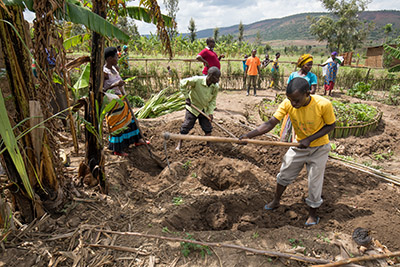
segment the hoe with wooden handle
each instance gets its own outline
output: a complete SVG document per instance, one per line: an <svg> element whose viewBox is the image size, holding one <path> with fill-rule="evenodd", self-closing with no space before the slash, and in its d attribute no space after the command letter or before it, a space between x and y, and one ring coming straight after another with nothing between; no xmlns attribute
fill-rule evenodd
<svg viewBox="0 0 400 267"><path fill-rule="evenodd" d="M213 123L219 128L225 132L230 136L233 138L237 138L234 134L229 131L222 126L220 124L213 120L201 110L194 105L192 103L190 106L193 108L205 117L211 122Z"/></svg>
<svg viewBox="0 0 400 267"><path fill-rule="evenodd" d="M165 132L163 135L164 139L169 140L179 140L196 141L219 142L224 143L228 143L247 144L245 143L260 145L284 146L299 146L299 143L280 142L276 141L270 141L251 139L244 139L240 140L237 138L220 137L212 136L208 136L186 135L176 134Z"/></svg>

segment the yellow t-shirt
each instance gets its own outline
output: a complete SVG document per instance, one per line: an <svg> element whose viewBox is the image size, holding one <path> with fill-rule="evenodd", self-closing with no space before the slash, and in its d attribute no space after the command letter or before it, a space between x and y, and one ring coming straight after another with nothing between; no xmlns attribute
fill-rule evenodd
<svg viewBox="0 0 400 267"><path fill-rule="evenodd" d="M257 56L253 57L252 56L247 59L246 64L248 66L248 70L247 74L253 76L257 75L258 73L257 65L258 66L262 64Z"/></svg>
<svg viewBox="0 0 400 267"><path fill-rule="evenodd" d="M285 99L279 106L277 110L273 115L276 119L281 120L285 117L286 114L289 114L290 118L296 134L296 140L299 141L318 132L324 125L328 125L333 124L336 120L331 102L327 99L321 96L316 95L312 95L311 100L309 104L298 109L294 108L291 104L289 99ZM311 142L310 147L314 147L324 145L329 143L329 139L328 135L325 135Z"/></svg>

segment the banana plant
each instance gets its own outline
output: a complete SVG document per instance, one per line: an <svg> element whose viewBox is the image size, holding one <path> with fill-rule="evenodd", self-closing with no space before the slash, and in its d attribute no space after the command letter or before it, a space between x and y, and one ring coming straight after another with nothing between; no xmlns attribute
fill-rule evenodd
<svg viewBox="0 0 400 267"><path fill-rule="evenodd" d="M98 15L94 13L89 9L90 5L87 3L83 3L77 0L65 0L65 7L59 13L59 18L68 21L85 26L90 30L98 33L106 37L112 38L116 38L121 41L126 43L129 42L129 36L110 22ZM164 27L172 27L173 23L172 18L161 14L159 11L159 6L157 5L158 9L154 7L147 1L140 1L145 7L125 7L125 1L118 1L116 7L118 7L118 4L123 2L125 8L121 8L121 15L125 15L137 20L155 24L159 30L160 24ZM33 6L33 0L2 0L6 6L17 5L27 9L35 13ZM70 47L74 44L78 44L79 39L82 43L86 37L82 38L76 37L73 39L67 39L65 46ZM161 30L160 34L160 38L164 44L168 44L170 47L166 46L167 51L171 51L169 56L172 56L172 53L169 41L165 40ZM154 3L157 4L156 1L149 1ZM110 1L110 3L117 2L115 1Z"/></svg>
<svg viewBox="0 0 400 267"><path fill-rule="evenodd" d="M398 48L396 48L386 44L383 45L385 52L386 52L395 59L400 60L400 49ZM398 64L392 67L387 71L391 72L399 72L400 70L400 64Z"/></svg>

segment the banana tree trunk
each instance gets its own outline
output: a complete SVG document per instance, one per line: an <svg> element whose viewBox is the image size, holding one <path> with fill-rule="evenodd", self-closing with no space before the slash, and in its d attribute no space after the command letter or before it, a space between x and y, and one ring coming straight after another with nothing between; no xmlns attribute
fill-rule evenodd
<svg viewBox="0 0 400 267"><path fill-rule="evenodd" d="M62 192L53 163L56 161L49 143L48 135L44 131L42 145L38 149L41 151L35 151L31 133L25 134L19 141L20 148L24 153L24 164L32 187L34 192L34 199L30 199L25 191L21 178L8 152L2 154L8 176L14 183L10 191L13 192L13 202L16 203L16 209L20 211L24 220L28 222L44 214L43 202L48 202L56 198ZM31 66L31 59L26 48L27 41L25 37L27 29L21 8L16 6L7 6L9 7L0 9L0 28L0 39L4 62L9 84L9 88L13 101L12 106L8 110L14 109L15 115L10 119L13 126L31 116L29 108L29 100L35 100L36 91ZM18 128L20 132L30 127L28 120ZM13 27L3 21L8 21Z"/></svg>
<svg viewBox="0 0 400 267"><path fill-rule="evenodd" d="M104 73L103 75L104 55L104 37L95 32L92 32L91 67L90 71L89 94L89 112L85 115L87 116L86 120L92 123L96 130L99 132L101 126L96 111L96 104L101 107L103 100L103 95L101 94L103 86L103 81ZM104 168L104 154L102 145L93 134L87 130L85 131L86 141L86 160L94 177L98 180L103 194L108 192ZM106 17L106 9L107 1L103 0L95 0L93 3L93 12L104 18Z"/></svg>

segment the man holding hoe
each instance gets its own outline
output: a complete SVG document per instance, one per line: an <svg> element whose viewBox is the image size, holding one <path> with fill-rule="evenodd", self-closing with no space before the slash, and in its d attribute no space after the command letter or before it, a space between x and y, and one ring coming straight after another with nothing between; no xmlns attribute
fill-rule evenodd
<svg viewBox="0 0 400 267"><path fill-rule="evenodd" d="M322 96L314 95L310 95L310 85L306 79L298 77L291 80L287 87L286 94L287 98L280 104L277 110L269 120L261 125L256 129L245 134L238 138L243 139L251 138L268 132L274 128L287 114L289 114L296 134L296 138L299 143L298 147L293 146L289 148L282 161L281 169L277 177L277 184L275 194L273 200L265 205L264 210L271 210L277 208L280 204L281 197L287 186L295 180L304 165L306 165L308 176L308 197L304 200L309 207L309 216L305 223L306 226L311 226L319 223L319 218L317 215L317 210L323 202L321 197L323 184L325 167L330 149L330 146L328 134L335 128L335 117L331 102Z"/></svg>
<svg viewBox="0 0 400 267"><path fill-rule="evenodd" d="M195 76L181 80L180 85L180 89L185 97L186 99L186 111L185 118L180 130L180 134L188 134L193 127L198 118L202 129L206 136L211 136L212 128L211 122L213 118L213 112L216 107L216 99L219 88L218 84L221 74L220 70L215 66L209 68L207 76ZM193 109L192 104L196 107L204 112L211 120L208 119L194 108ZM175 150L180 150L182 144L182 140L180 140Z"/></svg>

